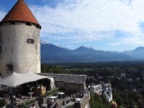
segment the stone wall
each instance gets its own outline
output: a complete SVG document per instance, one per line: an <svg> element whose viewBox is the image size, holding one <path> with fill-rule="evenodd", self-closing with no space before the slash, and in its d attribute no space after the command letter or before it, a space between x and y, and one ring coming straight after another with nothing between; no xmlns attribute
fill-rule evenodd
<svg viewBox="0 0 144 108"><path fill-rule="evenodd" d="M86 93L85 93L84 97L80 100L82 101L77 102L74 104L74 108L89 108L89 107L90 93L88 92Z"/></svg>
<svg viewBox="0 0 144 108"><path fill-rule="evenodd" d="M85 84L78 84L68 83L60 81L55 81L55 83L56 87L61 88L65 88L67 90L72 90L77 92L82 91L84 91L86 89L84 85Z"/></svg>
<svg viewBox="0 0 144 108"><path fill-rule="evenodd" d="M81 108L85 108L85 106L89 103L90 97L90 93L88 91L88 94L87 92L81 102Z"/></svg>
<svg viewBox="0 0 144 108"><path fill-rule="evenodd" d="M32 25L27 25L23 22L15 22L15 24L5 23L1 25L0 26L0 41L1 39L0 46L0 71L2 74L4 76L12 72L13 71L21 73L29 71L32 72L39 73L41 72L40 65L40 36L39 38L40 33L40 29L36 28L36 26ZM33 39L34 41L34 43L27 43L27 39ZM13 67L12 71L8 69L8 65L12 65Z"/></svg>

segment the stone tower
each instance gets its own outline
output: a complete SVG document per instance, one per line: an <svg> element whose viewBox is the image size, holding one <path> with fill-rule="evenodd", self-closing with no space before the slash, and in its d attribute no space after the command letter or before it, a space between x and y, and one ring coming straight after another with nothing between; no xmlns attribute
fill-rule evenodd
<svg viewBox="0 0 144 108"><path fill-rule="evenodd" d="M3 19L0 23L0 72L2 76L4 76L8 75L13 72L23 73L28 71L30 72L39 73L41 72L40 63L40 32L41 26L36 19L24 1L25 0L18 0L16 4L13 7Z"/></svg>

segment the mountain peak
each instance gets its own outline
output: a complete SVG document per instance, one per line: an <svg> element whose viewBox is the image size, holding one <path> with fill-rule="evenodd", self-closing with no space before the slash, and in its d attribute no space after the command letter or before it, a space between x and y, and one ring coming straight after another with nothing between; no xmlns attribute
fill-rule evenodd
<svg viewBox="0 0 144 108"><path fill-rule="evenodd" d="M66 48L61 45L54 45L60 48Z"/></svg>
<svg viewBox="0 0 144 108"><path fill-rule="evenodd" d="M85 52L90 51L96 51L91 47L89 47L84 45L82 46L81 46L74 50L78 51L82 52L80 51L84 52L87 51Z"/></svg>
<svg viewBox="0 0 144 108"><path fill-rule="evenodd" d="M47 41L41 40L40 39L40 43L43 44L49 44Z"/></svg>
<svg viewBox="0 0 144 108"><path fill-rule="evenodd" d="M144 51L144 47L136 47L138 48L134 49L136 51Z"/></svg>
<svg viewBox="0 0 144 108"><path fill-rule="evenodd" d="M74 50L71 50L63 48L62 47L51 44L44 41L41 41L41 53L42 59L41 57L42 62L60 62L90 62L107 61L120 61L125 60L123 61L132 60L144 60L144 47L138 47L134 50L129 51L125 52L114 52L110 51L96 50L90 47L84 46L84 45Z"/></svg>
<svg viewBox="0 0 144 108"><path fill-rule="evenodd" d="M79 47L87 48L91 48L91 47L84 45L83 45Z"/></svg>
<svg viewBox="0 0 144 108"><path fill-rule="evenodd" d="M78 49L92 49L95 50L93 48L85 45L83 45L77 48Z"/></svg>

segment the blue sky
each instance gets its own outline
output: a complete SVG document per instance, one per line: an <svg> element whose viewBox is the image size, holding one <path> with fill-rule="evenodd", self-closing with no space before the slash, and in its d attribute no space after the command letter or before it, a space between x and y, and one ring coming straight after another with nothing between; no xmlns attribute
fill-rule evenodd
<svg viewBox="0 0 144 108"><path fill-rule="evenodd" d="M144 5L144 0L25 0L25 1L41 25L42 26L41 35L41 40L43 40L53 44L65 47L70 49L74 49L80 46L85 45L91 47L98 50L102 50L119 51L131 50L139 46L144 46L144 8L143 3ZM15 4L17 0L0 0L0 21L4 16L11 8Z"/></svg>

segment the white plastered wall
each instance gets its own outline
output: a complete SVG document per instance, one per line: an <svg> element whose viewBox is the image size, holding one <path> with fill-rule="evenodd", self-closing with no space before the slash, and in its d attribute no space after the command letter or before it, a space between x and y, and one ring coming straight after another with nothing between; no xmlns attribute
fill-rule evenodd
<svg viewBox="0 0 144 108"><path fill-rule="evenodd" d="M13 71L21 73L29 71L30 72L40 73L41 72L40 65L40 29L36 28L36 26L32 25L31 26L27 25L24 23L16 23L13 25L9 23L4 23L4 24L0 26L0 40L1 45L0 62L0 71L4 76L8 74L9 73L7 69L7 64L12 64L13 66ZM27 39L34 39L34 44L31 44L27 43Z"/></svg>

